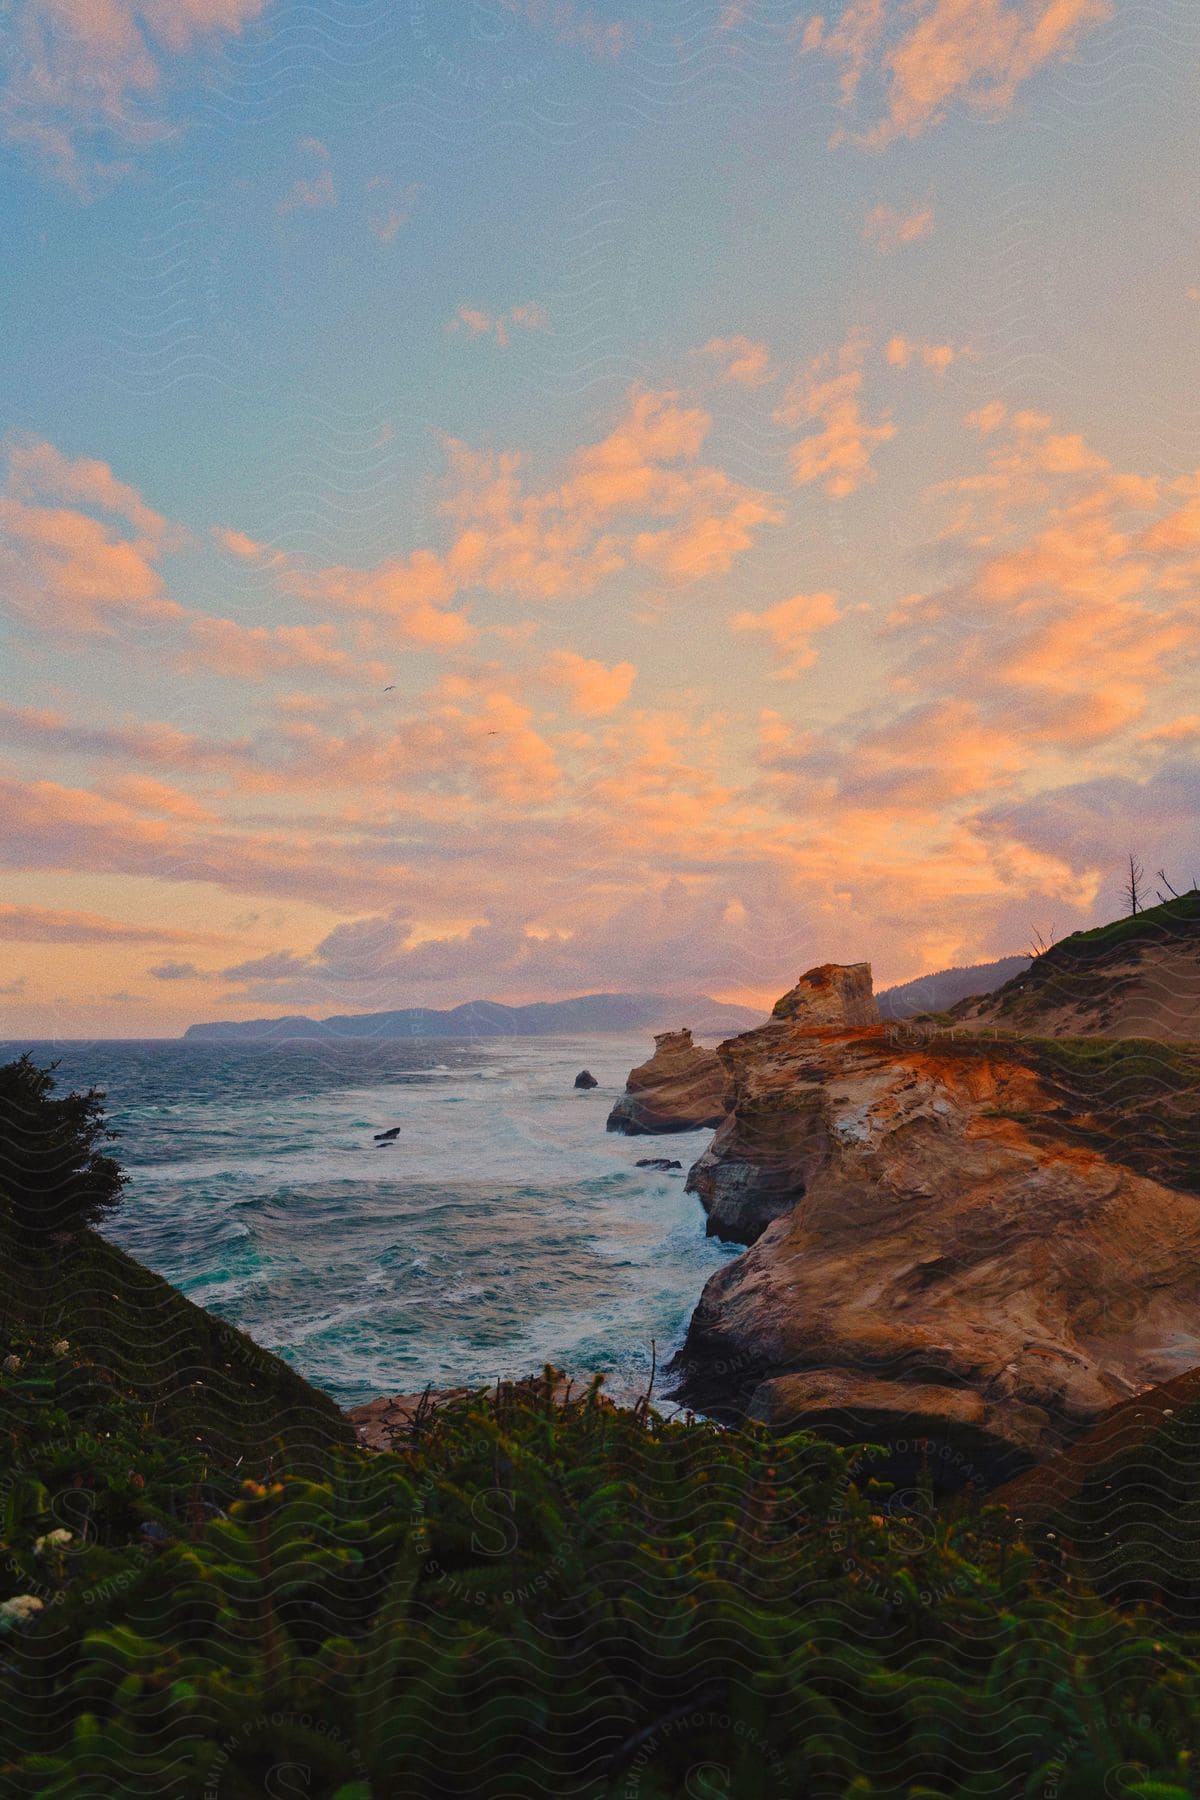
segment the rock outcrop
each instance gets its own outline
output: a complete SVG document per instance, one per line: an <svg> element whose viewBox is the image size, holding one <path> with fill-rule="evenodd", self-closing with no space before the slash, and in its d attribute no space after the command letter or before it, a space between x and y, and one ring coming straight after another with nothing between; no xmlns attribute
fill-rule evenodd
<svg viewBox="0 0 1200 1800"><path fill-rule="evenodd" d="M575 1077L573 1085L576 1090L588 1090L595 1089L599 1084L597 1079L586 1069L580 1071Z"/></svg>
<svg viewBox="0 0 1200 1800"><path fill-rule="evenodd" d="M849 965L825 964L806 972L789 992L776 1002L771 1018L813 1027L866 1026L880 1022L880 1013L873 995L871 967L866 963Z"/></svg>
<svg viewBox="0 0 1200 1800"><path fill-rule="evenodd" d="M631 1070L625 1091L608 1116L607 1129L633 1135L647 1135L698 1129L718 1125L726 1114L726 1070L717 1053L694 1044L690 1028L656 1035L654 1054L649 1061Z"/></svg>
<svg viewBox="0 0 1200 1800"><path fill-rule="evenodd" d="M732 1109L688 1179L709 1212L710 1230L752 1246L709 1279L676 1363L677 1398L721 1418L755 1417L781 1428L816 1425L860 1439L932 1437L965 1446L975 1472L1008 1473L1069 1443L1117 1401L1200 1364L1200 1200L1136 1170L1118 1144L1099 1147L1071 1125L1063 1089L1011 1046L977 1037L908 1044L899 1028L816 1029L799 1009L721 1046Z"/></svg>

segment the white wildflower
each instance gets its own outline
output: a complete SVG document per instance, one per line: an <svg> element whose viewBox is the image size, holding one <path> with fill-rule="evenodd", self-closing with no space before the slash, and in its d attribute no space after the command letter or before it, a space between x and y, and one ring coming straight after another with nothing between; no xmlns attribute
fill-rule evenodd
<svg viewBox="0 0 1200 1800"><path fill-rule="evenodd" d="M0 1632L17 1628L30 1624L33 1620L44 1608L44 1601L32 1595L17 1595L0 1604Z"/></svg>
<svg viewBox="0 0 1200 1800"><path fill-rule="evenodd" d="M54 1343L51 1347L53 1355L57 1358L61 1358L66 1356L71 1348L68 1339L63 1339Z"/></svg>
<svg viewBox="0 0 1200 1800"><path fill-rule="evenodd" d="M34 1553L39 1556L48 1553L64 1549L73 1541L72 1533L68 1530L60 1528L54 1530L47 1534L36 1539L34 1545Z"/></svg>
<svg viewBox="0 0 1200 1800"><path fill-rule="evenodd" d="M11 1373L15 1373L19 1371L22 1366L21 1358L14 1354L10 1354L3 1360L3 1367L6 1372Z"/></svg>

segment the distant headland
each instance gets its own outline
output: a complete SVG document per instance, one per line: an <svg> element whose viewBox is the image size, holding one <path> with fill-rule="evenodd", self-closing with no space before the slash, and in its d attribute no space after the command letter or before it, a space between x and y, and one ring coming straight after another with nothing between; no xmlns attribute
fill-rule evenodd
<svg viewBox="0 0 1200 1800"><path fill-rule="evenodd" d="M677 996L658 994L600 993L559 1001L512 1006L488 1000L473 1001L445 1010L414 1008L315 1019L302 1016L191 1024L182 1035L188 1040L278 1042L294 1039L325 1040L422 1037L461 1038L603 1033L668 1028L682 1019L700 1036L729 1036L761 1024L766 1011L717 1001L703 995Z"/></svg>

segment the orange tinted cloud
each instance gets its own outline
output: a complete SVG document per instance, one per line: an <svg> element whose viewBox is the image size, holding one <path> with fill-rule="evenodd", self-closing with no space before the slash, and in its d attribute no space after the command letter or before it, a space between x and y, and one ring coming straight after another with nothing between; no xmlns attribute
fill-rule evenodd
<svg viewBox="0 0 1200 1800"><path fill-rule="evenodd" d="M459 307L455 315L446 325L446 331L451 334L465 332L470 338L491 337L502 347L507 347L513 330L544 331L549 330L549 316L544 307L532 302L515 305L503 314L493 315L485 310L464 304Z"/></svg>
<svg viewBox="0 0 1200 1800"><path fill-rule="evenodd" d="M9 40L9 76L0 104L0 121L8 138L31 149L52 173L87 197L98 182L122 172L128 164L103 161L94 149L98 136L123 152L164 135L168 129L157 106L169 58L189 52L205 40L235 34L263 13L268 0L14 0L7 28Z"/></svg>
<svg viewBox="0 0 1200 1800"><path fill-rule="evenodd" d="M504 9L535 26L549 29L560 44L582 48L599 61L616 60L632 41L632 28L627 22L599 20L591 9L576 4L574 0L499 0Z"/></svg>
<svg viewBox="0 0 1200 1800"><path fill-rule="evenodd" d="M223 941L204 934L157 926L134 924L87 912L61 911L26 906L0 905L0 940L39 943L97 944L102 943L195 943Z"/></svg>
<svg viewBox="0 0 1200 1800"><path fill-rule="evenodd" d="M187 820L213 822L216 816L210 809L202 805L192 796L157 780L143 775L127 774L115 778L106 783L103 790L112 797L140 811Z"/></svg>
<svg viewBox="0 0 1200 1800"><path fill-rule="evenodd" d="M334 607L372 616L387 634L434 648L457 646L470 641L476 633L467 618L446 608L460 584L460 572L432 551L418 550L403 558L390 559L369 569L340 566L312 569L287 558L273 559L272 566L281 589L311 604Z"/></svg>
<svg viewBox="0 0 1200 1800"><path fill-rule="evenodd" d="M178 542L178 535L134 490L117 479L108 465L93 459L71 460L46 442L17 443L9 449L7 476L0 498L0 562L10 606L28 624L44 630L107 636L122 619L164 620L182 617L182 609L168 597L157 565L165 551ZM112 517L103 520L72 505L54 504L61 500L74 501Z"/></svg>
<svg viewBox="0 0 1200 1800"><path fill-rule="evenodd" d="M894 614L893 627L911 646L907 677L913 686L944 685L971 696L1003 718L1016 708L1027 741L1080 747L1102 743L1138 721L1152 692L1172 681L1200 652L1200 609L1191 586L1177 602L1163 604L1158 591L1170 587L1171 558L1180 550L1171 533L1133 532L1127 516L1160 502L1156 483L1118 473L1077 434L1058 432L1045 415L988 411L982 426L995 440L985 475L948 484L968 508L955 522L954 536L976 550L960 582L907 601ZM1005 548L993 547L997 527L1011 536ZM983 530L975 514L984 505Z"/></svg>
<svg viewBox="0 0 1200 1800"><path fill-rule="evenodd" d="M841 616L834 593L820 592L811 594L798 594L758 613L743 611L734 615L730 622L732 630L740 632L758 632L766 636L775 651L781 666L775 670L775 679L792 679L816 663L817 653L811 644L811 636L835 623Z"/></svg>
<svg viewBox="0 0 1200 1800"><path fill-rule="evenodd" d="M203 668L231 678L256 679L271 674L306 669L373 682L383 681L388 671L387 664L352 653L340 646L334 625L249 627L228 619L192 614L188 621L185 643L176 660L176 666L188 672Z"/></svg>
<svg viewBox="0 0 1200 1800"><path fill-rule="evenodd" d="M256 762L249 739L222 739L185 732L166 722L134 719L112 724L87 724L50 710L12 707L0 704L0 739L20 750L37 752L41 758L59 756L109 763L123 763L129 767L184 771L203 770L234 776L249 774Z"/></svg>
<svg viewBox="0 0 1200 1800"><path fill-rule="evenodd" d="M610 667L599 661L586 658L571 650L557 650L550 655L542 666L541 678L550 684L566 690L573 710L582 715L596 717L609 714L617 709L628 697L637 674L636 666L625 661Z"/></svg>
<svg viewBox="0 0 1200 1800"><path fill-rule="evenodd" d="M541 491L527 491L521 482L522 460L518 453L480 454L461 444L451 444L451 485L443 509L461 530L446 560L464 583L476 579L493 591L509 590L527 598L554 599L591 590L605 576L640 562L680 585L725 571L752 542L758 526L779 518L772 500L698 460L712 421L705 409L683 405L677 393L638 389L629 396L622 417L602 439L573 453L561 484Z"/></svg>
<svg viewBox="0 0 1200 1800"><path fill-rule="evenodd" d="M696 354L712 360L720 365L720 379L725 382L748 387L759 386L772 378L769 349L766 344L752 340L742 334L728 337L713 337Z"/></svg>
<svg viewBox="0 0 1200 1800"><path fill-rule="evenodd" d="M327 147L317 138L309 137L300 141L299 149L317 160L317 167L313 176L297 178L286 196L277 203L277 212L284 214L300 209L321 209L334 207L338 201Z"/></svg>
<svg viewBox="0 0 1200 1800"><path fill-rule="evenodd" d="M829 28L822 16L811 20L803 38L804 51L824 55L840 67L841 99L846 108L855 105L866 76L876 78L881 89L881 118L861 132L840 131L833 139L878 148L900 137L915 137L942 118L954 100L995 115L1010 108L1021 85L1046 64L1069 57L1087 32L1113 16L1110 0L902 0L849 0L837 25Z"/></svg>
<svg viewBox="0 0 1200 1800"><path fill-rule="evenodd" d="M852 337L837 352L818 355L794 383L773 415L778 422L791 426L816 422L820 428L801 439L790 452L793 482L800 486L820 481L829 496L843 499L877 477L872 460L876 449L895 435L895 425L886 417L872 424L864 417L861 405L863 341Z"/></svg>
<svg viewBox="0 0 1200 1800"><path fill-rule="evenodd" d="M888 341L885 352L888 363L895 367L908 368L914 361L941 375L964 352L953 345L918 342L897 334Z"/></svg>
<svg viewBox="0 0 1200 1800"><path fill-rule="evenodd" d="M927 207L906 215L886 205L881 204L873 208L864 221L863 237L874 245L881 254L888 255L903 245L919 241L931 234L934 228L934 213L932 207Z"/></svg>

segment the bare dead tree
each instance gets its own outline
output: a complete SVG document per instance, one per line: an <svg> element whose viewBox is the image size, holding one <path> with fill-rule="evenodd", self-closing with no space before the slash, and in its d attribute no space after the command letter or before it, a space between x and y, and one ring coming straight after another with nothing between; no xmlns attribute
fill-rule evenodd
<svg viewBox="0 0 1200 1800"><path fill-rule="evenodd" d="M1172 898L1179 898L1180 896L1166 876L1164 869L1160 868L1156 873L1157 879L1161 881ZM1160 901L1165 902L1167 897L1161 890L1156 890Z"/></svg>
<svg viewBox="0 0 1200 1800"><path fill-rule="evenodd" d="M1056 940L1056 926L1052 925L1047 934L1043 934L1040 928L1030 927L1031 939L1026 952L1031 961L1036 961L1052 947Z"/></svg>
<svg viewBox="0 0 1200 1800"><path fill-rule="evenodd" d="M1135 915L1143 910L1143 898L1141 884L1144 877L1144 868L1131 851L1128 857L1128 878L1125 889L1125 893L1130 915Z"/></svg>

